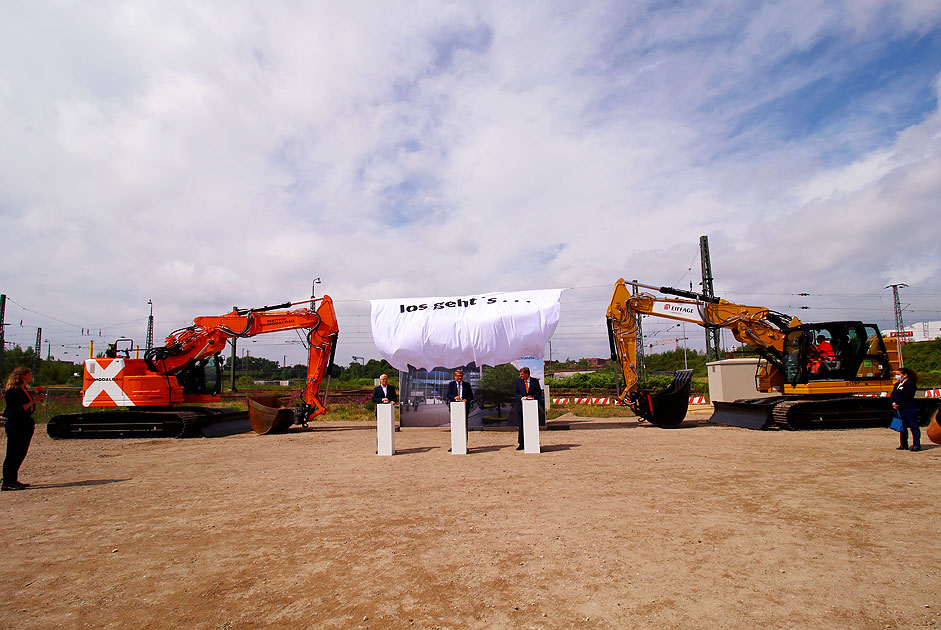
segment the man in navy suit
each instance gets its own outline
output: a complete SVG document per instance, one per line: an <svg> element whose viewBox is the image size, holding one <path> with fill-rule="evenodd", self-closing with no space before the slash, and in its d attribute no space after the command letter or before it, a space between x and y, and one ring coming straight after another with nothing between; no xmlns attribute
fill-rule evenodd
<svg viewBox="0 0 941 630"><path fill-rule="evenodd" d="M520 369L520 378L515 381L514 388L515 407L519 418L518 445L517 450L522 450L524 447L524 434L523 421L522 400L529 399L542 400L542 391L538 379L530 378L530 370L527 366Z"/></svg>
<svg viewBox="0 0 941 630"><path fill-rule="evenodd" d="M457 369L454 373L454 380L449 383L446 398L450 411L450 404L453 402L465 402L465 428L467 428L466 421L469 414L470 404L474 399L474 394L471 385L463 382L463 377L464 373L462 369Z"/></svg>

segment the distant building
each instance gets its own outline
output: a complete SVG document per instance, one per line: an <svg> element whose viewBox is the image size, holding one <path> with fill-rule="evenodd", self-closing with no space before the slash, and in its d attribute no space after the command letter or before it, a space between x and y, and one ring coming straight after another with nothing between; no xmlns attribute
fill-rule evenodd
<svg viewBox="0 0 941 630"><path fill-rule="evenodd" d="M921 322L909 325L904 328L904 332L912 334L905 334L906 341L915 342L930 341L941 337L941 321L931 321L927 322ZM894 336L894 331L889 331L888 336Z"/></svg>
<svg viewBox="0 0 941 630"><path fill-rule="evenodd" d="M408 372L399 372L399 393L401 414L400 419L401 426L446 426L450 424L450 414L446 399L447 389L456 368L447 368L437 367L432 370L417 369L411 366ZM464 381L472 387L474 392L478 393L482 370L472 363L464 367ZM468 427L481 427L483 413L479 406L480 398L478 394L476 404L471 404L470 415L468 419Z"/></svg>
<svg viewBox="0 0 941 630"><path fill-rule="evenodd" d="M454 368L450 369L438 367L430 370L412 368L407 372L399 372L400 391L399 396L402 401L410 400L422 404L437 404L444 403L447 387L453 377ZM477 391L482 371L473 363L464 367L464 380Z"/></svg>

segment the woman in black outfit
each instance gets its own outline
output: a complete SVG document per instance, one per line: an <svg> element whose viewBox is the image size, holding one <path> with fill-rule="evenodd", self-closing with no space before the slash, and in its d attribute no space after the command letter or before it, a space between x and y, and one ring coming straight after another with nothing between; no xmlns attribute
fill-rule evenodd
<svg viewBox="0 0 941 630"><path fill-rule="evenodd" d="M914 400L917 387L917 375L912 371L904 367L897 370L896 377L898 381L890 397L893 409L899 413L903 423L903 428L900 434L900 445L897 450L908 450L908 429L912 430L913 442L910 451L920 451L920 430L918 424L918 411Z"/></svg>
<svg viewBox="0 0 941 630"><path fill-rule="evenodd" d="M4 414L7 419L5 429L7 436L7 447L2 469L2 491L20 490L29 486L18 481L18 471L27 453L33 435L35 423L32 417L35 408L36 398L43 394L31 395L27 388L33 377L30 368L20 367L14 369L6 381L5 401L6 405Z"/></svg>

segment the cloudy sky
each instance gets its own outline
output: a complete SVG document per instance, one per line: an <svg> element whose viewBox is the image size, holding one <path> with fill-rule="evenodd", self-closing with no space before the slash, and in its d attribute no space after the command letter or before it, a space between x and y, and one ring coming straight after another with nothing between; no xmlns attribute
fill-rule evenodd
<svg viewBox="0 0 941 630"><path fill-rule="evenodd" d="M29 347L42 326L43 354L78 359L89 345L126 335L143 344L152 299L158 339L197 316L309 297L313 278L336 302L341 328L338 362L377 356L369 330L369 299L565 287L561 323L552 342L554 358L607 355L604 311L618 277L686 288L700 283L699 236L708 234L717 294L742 303L768 306L810 320L863 319L889 326L894 319L890 283L904 282L905 323L941 319L941 111L941 4L935 0L624 2L189 2L121 1L0 3L0 292L7 294L6 341ZM305 355L293 336L265 336L248 345L252 354L295 363ZM660 341L681 335L669 322L652 322L644 328ZM701 344L702 331L686 331L692 345Z"/></svg>

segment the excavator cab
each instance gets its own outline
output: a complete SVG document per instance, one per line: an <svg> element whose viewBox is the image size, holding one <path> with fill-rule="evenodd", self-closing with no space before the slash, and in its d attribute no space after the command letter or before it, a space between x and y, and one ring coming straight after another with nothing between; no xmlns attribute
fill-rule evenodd
<svg viewBox="0 0 941 630"><path fill-rule="evenodd" d="M113 344L108 344L105 353L105 358L117 358L121 357L126 358L130 358L130 353L134 348L134 343L132 339L128 338L119 338Z"/></svg>
<svg viewBox="0 0 941 630"><path fill-rule="evenodd" d="M784 368L785 382L791 385L803 384L815 381L837 380L842 381L885 379L889 378L891 369L888 354L881 334L877 325L848 321L844 322L830 322L802 325L787 330L784 348Z"/></svg>

